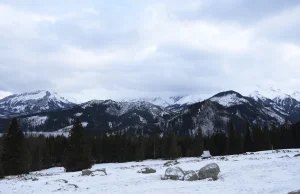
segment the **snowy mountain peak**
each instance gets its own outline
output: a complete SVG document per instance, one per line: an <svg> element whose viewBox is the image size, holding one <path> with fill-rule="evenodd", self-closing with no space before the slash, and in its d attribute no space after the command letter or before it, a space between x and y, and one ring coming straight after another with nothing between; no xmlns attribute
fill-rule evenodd
<svg viewBox="0 0 300 194"><path fill-rule="evenodd" d="M153 104L157 106L166 107L170 105L170 104L171 103L166 100L160 97L155 97L151 98L149 97L150 98L146 98L132 99L125 99L121 101L124 102L147 102Z"/></svg>
<svg viewBox="0 0 300 194"><path fill-rule="evenodd" d="M179 96L174 96L166 98L158 97L148 98L130 99L125 99L121 101L125 102L147 102L164 108L173 105L188 105L203 101L205 99L202 94L195 95Z"/></svg>
<svg viewBox="0 0 300 194"><path fill-rule="evenodd" d="M291 96L298 101L300 101L300 92L299 91L295 91L297 92L294 92Z"/></svg>
<svg viewBox="0 0 300 194"><path fill-rule="evenodd" d="M280 89L276 89L272 87L268 88L265 88L258 86L256 91L255 91L248 96L251 97L256 100L261 99L266 99L266 98L274 100L275 99L279 100L277 99L283 100L281 99L291 98L291 96L290 95L285 93Z"/></svg>
<svg viewBox="0 0 300 194"><path fill-rule="evenodd" d="M256 90L257 91L252 92L249 96L250 97L257 101L262 100L260 101L264 101L263 102L267 100L269 98L267 98L261 94L260 93L260 92Z"/></svg>
<svg viewBox="0 0 300 194"><path fill-rule="evenodd" d="M225 92L221 92L214 96L209 99L211 101L216 102L220 104L225 107L229 107L246 103L249 103L249 101L240 94L236 92L232 91L227 91Z"/></svg>
<svg viewBox="0 0 300 194"><path fill-rule="evenodd" d="M54 92L50 92L45 90L38 90L38 91L22 93L23 94L16 94L8 96L0 100L0 114L3 115L7 116L14 115L31 114L39 112L56 110L58 109L62 109L69 108L75 105L75 103L70 101L65 98Z"/></svg>
<svg viewBox="0 0 300 194"><path fill-rule="evenodd" d="M182 97L175 102L174 104L182 105L186 104L188 105L200 102L204 100L205 98L204 99L203 95L199 94L195 94L193 95L189 95Z"/></svg>

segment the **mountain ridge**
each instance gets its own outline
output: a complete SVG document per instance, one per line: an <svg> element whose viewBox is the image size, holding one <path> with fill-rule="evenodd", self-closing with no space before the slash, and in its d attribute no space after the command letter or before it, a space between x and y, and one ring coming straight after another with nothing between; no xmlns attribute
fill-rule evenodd
<svg viewBox="0 0 300 194"><path fill-rule="evenodd" d="M6 97L0 100L0 115L5 116L3 117L17 116L36 113L41 112L58 110L72 107L76 105L75 103L70 101L54 92L50 92L45 90L37 90L37 91L18 94L14 94Z"/></svg>
<svg viewBox="0 0 300 194"><path fill-rule="evenodd" d="M51 98L46 98L38 92L36 99L48 102L56 98L57 106L52 109L44 109L34 112L34 110L27 113L18 115L22 126L25 131L32 131L41 132L45 131L52 132L70 129L73 121L78 118L84 123L88 131L99 132L108 131L113 132L118 131L122 133L137 134L144 134L151 133L152 128L157 128L162 132L169 129L176 130L180 133L196 134L201 129L206 135L218 131L226 131L226 127L229 120L233 120L236 126L241 130L245 127L245 123L257 124L262 126L281 125L288 119L292 122L299 122L300 114L300 102L288 95L280 95L272 99L264 96L258 91L246 96L232 90L218 93L209 98L202 100L191 101L186 103L175 103L185 98L181 96L169 98L173 105L164 106L160 106L150 102L148 100L161 101L162 98L149 98L145 99L116 101L112 100L93 100L79 104L68 104L62 108L58 102L64 101L64 98L55 97ZM6 101L20 103L20 100L7 100L17 98L13 95L6 99ZM277 90L272 90L273 93L281 92ZM2 124L0 119L0 126L6 126ZM27 100L32 101L32 99L25 98ZM5 103L10 105L14 103ZM3 122L7 122L4 118ZM3 127L0 131L4 131ZM45 96L51 96L50 94Z"/></svg>

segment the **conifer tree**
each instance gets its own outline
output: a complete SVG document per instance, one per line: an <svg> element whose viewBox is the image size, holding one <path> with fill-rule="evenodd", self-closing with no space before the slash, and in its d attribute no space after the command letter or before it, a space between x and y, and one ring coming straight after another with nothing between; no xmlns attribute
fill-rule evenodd
<svg viewBox="0 0 300 194"><path fill-rule="evenodd" d="M170 145L169 154L170 159L174 159L178 158L179 155L177 143L177 138L175 133L173 131L170 135L169 140Z"/></svg>
<svg viewBox="0 0 300 194"><path fill-rule="evenodd" d="M2 156L2 148L0 144L0 179L4 177L3 167Z"/></svg>
<svg viewBox="0 0 300 194"><path fill-rule="evenodd" d="M264 150L264 134L260 127L261 126L257 126L253 128L253 137L254 147L254 151L260 151Z"/></svg>
<svg viewBox="0 0 300 194"><path fill-rule="evenodd" d="M236 134L235 134L233 122L230 120L228 124L228 154L236 154L236 145L237 147L236 138Z"/></svg>
<svg viewBox="0 0 300 194"><path fill-rule="evenodd" d="M42 168L45 169L52 167L52 161L49 150L49 146L47 143L42 150Z"/></svg>
<svg viewBox="0 0 300 194"><path fill-rule="evenodd" d="M246 127L244 135L244 151L247 152L252 152L253 150L253 141L251 136L250 125L248 121L246 124Z"/></svg>
<svg viewBox="0 0 300 194"><path fill-rule="evenodd" d="M26 173L29 173L29 168L28 159L26 154L25 145L24 135L22 131L20 129L18 124L17 119L13 119L6 135L5 134L3 149L3 154L2 158L3 162L4 175L14 175Z"/></svg>
<svg viewBox="0 0 300 194"><path fill-rule="evenodd" d="M162 158L164 159L168 159L171 157L169 156L170 144L169 140L170 134L171 132L169 131L165 131L163 135L162 142Z"/></svg>
<svg viewBox="0 0 300 194"><path fill-rule="evenodd" d="M207 147L210 152L211 155L213 156L217 155L217 150L215 146L214 139L214 135L210 136L208 136L207 143Z"/></svg>
<svg viewBox="0 0 300 194"><path fill-rule="evenodd" d="M200 128L196 136L195 137L194 153L194 156L198 156L198 157L202 155L204 147L203 137L202 130L201 128Z"/></svg>
<svg viewBox="0 0 300 194"><path fill-rule="evenodd" d="M84 129L79 119L77 119L74 124L72 129L71 130L70 135L68 141L68 146L66 150L65 151L64 166L67 172L72 172L79 171L81 170L90 168L92 164L91 151L84 136Z"/></svg>
<svg viewBox="0 0 300 194"><path fill-rule="evenodd" d="M270 150L271 148L271 147L270 132L268 128L268 126L265 126L263 130L264 144L264 150Z"/></svg>
<svg viewBox="0 0 300 194"><path fill-rule="evenodd" d="M143 161L145 158L145 145L144 138L141 136L140 136L137 143L136 150L136 161Z"/></svg>
<svg viewBox="0 0 300 194"><path fill-rule="evenodd" d="M39 145L38 145L32 154L32 158L31 169L33 171L37 171L42 169L42 156L41 151Z"/></svg>
<svg viewBox="0 0 300 194"><path fill-rule="evenodd" d="M155 128L154 127L152 136L153 144L153 159L156 159L158 151L158 147L157 143L158 145L158 140L157 129Z"/></svg>
<svg viewBox="0 0 300 194"><path fill-rule="evenodd" d="M218 132L218 133L214 135L214 142L217 152L216 154L219 155L226 155L227 153L228 139L225 133L221 132Z"/></svg>

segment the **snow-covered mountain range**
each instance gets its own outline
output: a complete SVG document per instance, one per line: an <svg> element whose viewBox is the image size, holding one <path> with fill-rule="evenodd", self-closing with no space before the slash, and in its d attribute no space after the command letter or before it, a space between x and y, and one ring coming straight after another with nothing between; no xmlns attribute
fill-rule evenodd
<svg viewBox="0 0 300 194"><path fill-rule="evenodd" d="M178 96L174 96L165 98L159 97L151 97L147 98L131 99L124 100L122 101L137 102L148 102L153 104L159 106L166 108L167 107L177 105L188 105L200 102L205 99L202 94L197 94L199 95L194 95Z"/></svg>
<svg viewBox="0 0 300 194"><path fill-rule="evenodd" d="M243 95L234 91L228 91L219 93L206 99L203 95L193 95L164 98L159 97L134 99L118 101L108 100L94 100L80 104L76 104L60 96L56 93L45 91L39 91L9 96L0 101L0 118L0 131L7 127L8 119L2 118L5 117L19 116L20 121L24 130L31 131L56 131L69 129L74 119L79 118L90 131L99 132L108 130L112 132L117 131L134 134L150 132L153 128L157 128L163 131L167 129L177 130L179 132L194 134L201 128L204 133L209 134L216 131L225 130L229 120L233 121L237 129L242 130L247 122L264 126L276 125L278 126L282 124L287 120L294 122L300 121L300 103L299 101L300 93L286 94L280 90L272 88L266 89L260 88L248 95Z"/></svg>
<svg viewBox="0 0 300 194"><path fill-rule="evenodd" d="M75 104L75 102L72 102L63 97L62 97L56 93L43 90L38 90L38 91L19 94L11 95L0 100L0 116L14 116L19 115L30 114L47 111L51 111L63 109L73 107Z"/></svg>

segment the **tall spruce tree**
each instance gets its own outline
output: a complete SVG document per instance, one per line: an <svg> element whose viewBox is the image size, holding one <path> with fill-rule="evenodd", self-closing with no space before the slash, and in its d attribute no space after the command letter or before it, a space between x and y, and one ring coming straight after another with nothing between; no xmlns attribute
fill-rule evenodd
<svg viewBox="0 0 300 194"><path fill-rule="evenodd" d="M3 156L2 157L3 163L4 175L16 175L20 174L29 173L29 168L27 152L24 145L25 145L25 141L23 132L20 129L18 124L17 119L14 118L12 121L7 133L4 138L3 152Z"/></svg>
<svg viewBox="0 0 300 194"><path fill-rule="evenodd" d="M264 134L259 125L258 125L254 127L253 130L253 137L254 147L254 151L260 151L264 150Z"/></svg>
<svg viewBox="0 0 300 194"><path fill-rule="evenodd" d="M2 154L2 148L0 144L0 179L4 177L3 167Z"/></svg>
<svg viewBox="0 0 300 194"><path fill-rule="evenodd" d="M244 135L244 151L247 152L252 152L253 150L253 142L250 129L250 125L248 121L246 124L246 127Z"/></svg>
<svg viewBox="0 0 300 194"><path fill-rule="evenodd" d="M200 128L196 136L195 137L194 152L194 156L201 156L203 152L204 146L203 138L202 129Z"/></svg>
<svg viewBox="0 0 300 194"><path fill-rule="evenodd" d="M44 169L52 167L52 161L49 150L49 144L45 143L47 144L43 147L42 152L42 168Z"/></svg>
<svg viewBox="0 0 300 194"><path fill-rule="evenodd" d="M264 150L270 150L272 148L270 136L270 131L267 125L266 126L265 125L263 129L264 145Z"/></svg>
<svg viewBox="0 0 300 194"><path fill-rule="evenodd" d="M218 132L218 133L214 135L214 143L217 151L216 155L226 155L227 153L228 139L225 133L223 132Z"/></svg>
<svg viewBox="0 0 300 194"><path fill-rule="evenodd" d="M210 136L208 136L207 143L207 149L211 152L209 153L213 156L216 156L218 151L217 150L217 149L214 142L214 135Z"/></svg>
<svg viewBox="0 0 300 194"><path fill-rule="evenodd" d="M228 154L236 154L236 153L237 147L236 149L237 144L236 140L236 136L234 128L233 122L230 120L228 124Z"/></svg>
<svg viewBox="0 0 300 194"><path fill-rule="evenodd" d="M169 150L168 154L169 152L169 158L171 159L175 159L179 157L179 152L177 144L177 137L175 133L176 132L171 132L170 134L168 143L170 144Z"/></svg>
<svg viewBox="0 0 300 194"><path fill-rule="evenodd" d="M84 136L84 129L79 119L77 119L74 124L72 129L71 130L70 135L68 141L68 146L66 150L65 149L64 166L67 172L72 172L79 171L81 170L90 168L92 164L91 151L89 147L85 137Z"/></svg>
<svg viewBox="0 0 300 194"><path fill-rule="evenodd" d="M33 152L32 155L31 170L33 171L37 171L42 169L42 157L41 150L39 146L40 145L38 145Z"/></svg>
<svg viewBox="0 0 300 194"><path fill-rule="evenodd" d="M135 154L136 152L135 158L136 156L136 161L143 161L145 158L145 141L143 136L140 136L136 145L137 145L136 147Z"/></svg>

